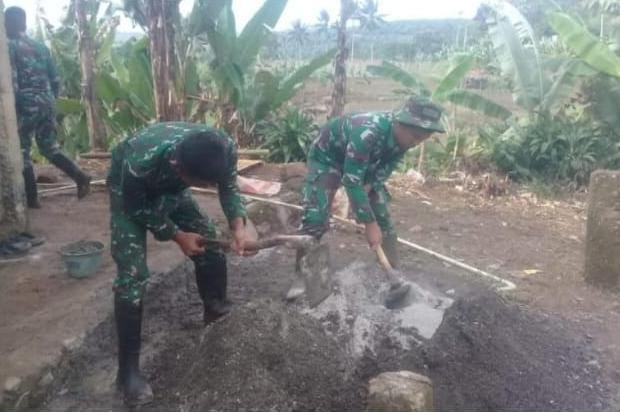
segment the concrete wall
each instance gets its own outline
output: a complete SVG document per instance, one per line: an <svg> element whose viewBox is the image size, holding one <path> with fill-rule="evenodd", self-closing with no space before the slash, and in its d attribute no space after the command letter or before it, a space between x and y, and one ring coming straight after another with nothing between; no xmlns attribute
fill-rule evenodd
<svg viewBox="0 0 620 412"><path fill-rule="evenodd" d="M11 74L4 21L4 3L0 0L0 242L11 232L24 230L27 222L22 173L22 163L17 128L14 98L11 80Z"/></svg>

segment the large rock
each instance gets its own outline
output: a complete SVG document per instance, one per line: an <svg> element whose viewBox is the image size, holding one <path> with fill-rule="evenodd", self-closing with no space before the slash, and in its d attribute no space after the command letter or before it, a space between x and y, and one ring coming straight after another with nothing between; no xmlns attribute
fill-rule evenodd
<svg viewBox="0 0 620 412"><path fill-rule="evenodd" d="M587 223L585 262L585 279L590 283L603 287L617 287L620 279L620 227L620 172L601 170L593 173L591 177L589 195Z"/></svg>
<svg viewBox="0 0 620 412"><path fill-rule="evenodd" d="M367 412L434 412L432 381L429 378L409 371L401 371L399 372L386 372L372 379L369 384L369 390L367 406Z"/></svg>

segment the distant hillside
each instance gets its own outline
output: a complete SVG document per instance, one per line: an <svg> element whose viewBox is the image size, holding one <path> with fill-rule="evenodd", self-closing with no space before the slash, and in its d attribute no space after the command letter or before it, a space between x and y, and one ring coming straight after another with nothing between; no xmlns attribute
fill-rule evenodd
<svg viewBox="0 0 620 412"><path fill-rule="evenodd" d="M473 44L480 36L480 26L476 21L461 19L441 19L439 20L412 20L387 22L374 31L369 32L356 28L349 29L349 36L352 49L353 57L357 59L392 60L412 60L416 58L438 55L457 45L461 47L465 44ZM335 28L323 29L313 26L308 26L306 32L305 40L300 44L293 35L291 30L276 32L260 55L265 59L288 60L307 60L336 46L337 34ZM118 32L116 39L117 44L121 44L134 37L140 37L144 34L140 32Z"/></svg>
<svg viewBox="0 0 620 412"><path fill-rule="evenodd" d="M373 54L374 59L404 59L408 60L420 55L432 55L457 45L461 46L465 43L470 44L478 38L480 33L479 23L471 20L459 19L441 19L439 20L414 20L387 22L375 31L369 32L354 28L350 30L352 49L355 58L369 59ZM278 32L269 44L263 55L267 58L286 59L307 59L336 45L336 31L332 28L327 30L316 27L307 28L306 40L301 43L296 40L292 31Z"/></svg>

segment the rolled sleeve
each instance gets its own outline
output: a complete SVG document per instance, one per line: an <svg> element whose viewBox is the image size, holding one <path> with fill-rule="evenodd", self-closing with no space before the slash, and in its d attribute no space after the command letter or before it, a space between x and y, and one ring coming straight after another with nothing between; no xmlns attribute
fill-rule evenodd
<svg viewBox="0 0 620 412"><path fill-rule="evenodd" d="M235 145L231 142L229 152L230 166L223 181L218 184L218 192L221 206L223 211L229 222L237 218L246 218L247 214L243 202L237 180L237 153Z"/></svg>

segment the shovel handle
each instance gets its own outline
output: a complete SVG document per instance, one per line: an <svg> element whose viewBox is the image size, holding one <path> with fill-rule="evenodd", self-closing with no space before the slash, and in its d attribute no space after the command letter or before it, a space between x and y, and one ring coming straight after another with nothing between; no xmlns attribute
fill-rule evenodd
<svg viewBox="0 0 620 412"><path fill-rule="evenodd" d="M314 240L313 236L301 235L280 235L272 237L253 241L246 242L245 246L245 250L254 252L287 244L294 248L302 248L310 245ZM220 248L226 251L230 250L230 242L222 240L212 239L204 239L203 244L208 247L213 247Z"/></svg>
<svg viewBox="0 0 620 412"><path fill-rule="evenodd" d="M378 259L380 263L386 271L390 272L394 269L393 268L388 259L381 245L380 245L376 247L375 251L377 255Z"/></svg>
<svg viewBox="0 0 620 412"><path fill-rule="evenodd" d="M383 246L378 246L375 250L379 261L384 270L386 277L390 284L392 288L398 287L403 284L401 280L400 280L398 275L392 266L387 257L382 247Z"/></svg>

